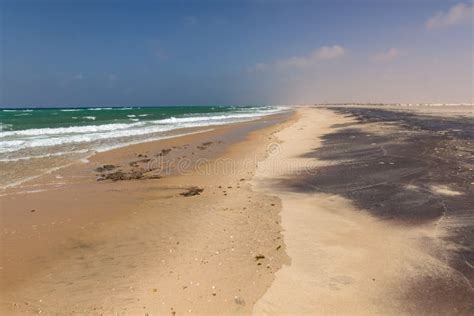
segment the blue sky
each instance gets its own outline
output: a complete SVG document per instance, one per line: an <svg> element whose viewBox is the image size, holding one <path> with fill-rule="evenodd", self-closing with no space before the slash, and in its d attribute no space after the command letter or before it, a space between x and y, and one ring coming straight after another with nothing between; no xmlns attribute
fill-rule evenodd
<svg viewBox="0 0 474 316"><path fill-rule="evenodd" d="M473 36L472 1L388 1L353 0L319 1L115 1L68 0L58 1L36 0L1 0L0 106L40 106L133 105L142 106L196 104L283 104L329 102L473 102Z"/></svg>

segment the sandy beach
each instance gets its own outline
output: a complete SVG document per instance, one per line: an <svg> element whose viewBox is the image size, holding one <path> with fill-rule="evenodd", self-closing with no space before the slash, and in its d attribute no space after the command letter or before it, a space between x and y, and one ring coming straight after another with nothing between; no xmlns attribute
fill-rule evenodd
<svg viewBox="0 0 474 316"><path fill-rule="evenodd" d="M255 121L192 130L193 134L164 140L133 145L97 154L85 162L72 165L31 181L29 193L8 189L0 197L2 223L0 285L2 314L90 315L275 314L448 314L471 315L474 311L473 186L474 180L472 170L473 112L470 106L445 113L438 107L412 109L353 106L303 106L289 113L269 116Z"/></svg>
<svg viewBox="0 0 474 316"><path fill-rule="evenodd" d="M287 260L280 234L278 199L251 191L250 182L258 159L266 155L266 143L271 142L271 134L286 119L286 115L263 119L259 121L219 127L211 131L163 141L136 145L96 155L86 164L79 164L48 175L67 183L58 188L43 192L24 194L12 192L2 197L2 308L7 314L42 313L58 314L81 313L127 314L189 312L201 313L222 312L249 313L254 302L262 295L273 279L273 273ZM156 163L166 165L160 173L161 178L110 181L97 181L97 167L114 163L129 172L137 162L146 157L161 158L166 155L166 162L156 159ZM182 196L193 187L203 189L198 196ZM262 267L255 257L263 253L267 254ZM138 163L153 169L149 161ZM48 179L37 179L35 186Z"/></svg>
<svg viewBox="0 0 474 316"><path fill-rule="evenodd" d="M254 314L361 314L365 315L382 314L398 315L403 314L471 314L473 310L473 287L472 206L474 202L472 164L472 108L457 109L461 116L444 114L453 110L426 107L415 111L376 107L331 107L300 110L300 121L274 135L280 140L281 155L271 156L260 164L255 178L260 190L281 199L283 234L291 262L276 273L276 278L270 288L254 307ZM272 167L281 163L293 169L275 171ZM423 110L429 117L416 116Z"/></svg>
<svg viewBox="0 0 474 316"><path fill-rule="evenodd" d="M287 1L104 1L0 0L0 316L47 315L55 316L254 315L299 316L318 315L439 315L474 316L474 0L440 1L337 0Z"/></svg>

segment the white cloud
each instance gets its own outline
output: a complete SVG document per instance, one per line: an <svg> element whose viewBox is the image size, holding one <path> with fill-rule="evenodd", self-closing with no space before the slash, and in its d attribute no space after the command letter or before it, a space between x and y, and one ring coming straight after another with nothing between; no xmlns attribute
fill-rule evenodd
<svg viewBox="0 0 474 316"><path fill-rule="evenodd" d="M402 55L402 52L399 50L395 48L391 48L387 51L381 52L373 56L372 60L379 62L389 62L394 60L398 58Z"/></svg>
<svg viewBox="0 0 474 316"><path fill-rule="evenodd" d="M334 59L341 57L345 54L345 51L341 46L335 45L331 47L324 46L317 50L313 52L313 56L311 57L317 61L321 60Z"/></svg>
<svg viewBox="0 0 474 316"><path fill-rule="evenodd" d="M254 71L258 71L265 70L271 68L280 69L297 68L301 68L313 66L321 62L328 60L332 60L337 59L342 57L346 54L346 50L342 47L338 45L331 46L324 46L317 49L305 56L296 56L281 60L275 62L270 64L262 63L258 63L251 69Z"/></svg>
<svg viewBox="0 0 474 316"><path fill-rule="evenodd" d="M455 5L445 12L439 12L429 19L426 23L426 28L431 29L444 28L461 24L468 22L473 20L474 12L472 4L458 3L460 4Z"/></svg>
<svg viewBox="0 0 474 316"><path fill-rule="evenodd" d="M301 56L291 57L287 59L278 61L276 63L277 67L281 67L285 68L290 67L306 67L314 65L322 61L326 60L337 59L345 55L345 49L338 45L332 46L324 46L319 48L315 50L310 54L306 56Z"/></svg>

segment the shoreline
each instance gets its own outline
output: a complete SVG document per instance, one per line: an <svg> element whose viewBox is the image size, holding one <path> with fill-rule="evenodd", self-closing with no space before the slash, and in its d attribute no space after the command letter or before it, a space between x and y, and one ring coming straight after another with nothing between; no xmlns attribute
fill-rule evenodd
<svg viewBox="0 0 474 316"><path fill-rule="evenodd" d="M1 197L3 226L2 249L2 310L10 314L38 313L97 312L107 313L170 312L170 308L182 312L192 309L198 312L238 312L248 313L253 303L271 283L273 272L285 259L284 251L276 250L279 233L277 200L252 191L248 182L255 167L255 160L264 156L272 132L293 119L288 114L277 114L255 121L221 126L212 131L155 142L142 143L94 155L87 164L74 165L51 175L53 179L59 174L66 185L50 191ZM181 175L173 169L160 178L123 181L97 181L96 167L108 164L120 165L124 171L148 167L136 161L160 155L164 149L168 160L192 162L185 166L189 172ZM274 253L272 267L259 270L255 257L270 247ZM203 188L201 195L187 197L182 195L192 187ZM215 168L217 161L233 161L231 170ZM241 267L239 274L232 273L235 263ZM208 293L205 298L196 291L205 288ZM244 281L252 278L258 281L257 286ZM187 295L193 295L192 304L188 302ZM265 212L266 216L257 216L257 212ZM114 301L102 301L109 298Z"/></svg>
<svg viewBox="0 0 474 316"><path fill-rule="evenodd" d="M89 158L101 153L144 143L157 142L164 140L212 130L222 128L222 127L261 121L268 117L276 116L291 112L289 109L283 109L274 113L263 113L259 116L252 117L234 122L219 123L211 122L207 125L190 127L181 127L161 132L160 136L154 136L147 139L135 140L131 140L127 142L113 145L100 149L87 148L78 143L79 148L67 149L66 152L54 152L37 156L22 158L10 158L0 161L0 168L4 176L0 191L6 191L8 195L8 190L17 188L33 180L46 177L53 172L81 162L87 162ZM40 174L37 170L41 170ZM17 175L21 175L20 179Z"/></svg>
<svg viewBox="0 0 474 316"><path fill-rule="evenodd" d="M163 138L128 143L102 150L94 150L87 156L82 157L76 159L68 164L60 166L55 167L49 170L44 171L42 174L37 175L17 181L18 182L1 187L0 190L4 190L13 189L17 188L23 184L34 180L39 178L46 177L50 174L54 172L68 167L77 164L84 163L88 163L90 159L96 155L107 152L130 146L154 142L158 142L170 139L202 133L209 132L215 129L211 128L206 128L189 128L179 129L175 131L185 130L189 130L189 132L180 133L172 136L167 136L161 137ZM28 161L34 159L38 159L35 157L33 158L30 157L26 158L21 158L16 160L6 161L1 162L8 162L17 163L20 161ZM56 156L62 156L63 152L58 154L48 155L37 157L40 158L48 158ZM88 150L82 150L85 154ZM8 193L4 194L8 196Z"/></svg>

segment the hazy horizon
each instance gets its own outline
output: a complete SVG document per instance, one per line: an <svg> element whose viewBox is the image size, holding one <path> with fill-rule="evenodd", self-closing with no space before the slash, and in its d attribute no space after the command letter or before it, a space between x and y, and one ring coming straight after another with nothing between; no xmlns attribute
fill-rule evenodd
<svg viewBox="0 0 474 316"><path fill-rule="evenodd" d="M118 1L113 3L101 1L7 1L1 1L0 84L0 107L174 106L179 105L249 105L339 103L474 103L473 5L471 1L298 1L294 2L257 0L236 2L154 1Z"/></svg>
<svg viewBox="0 0 474 316"><path fill-rule="evenodd" d="M235 107L239 108L252 107L279 106L289 107L294 106L329 105L327 106L336 105L384 105L388 106L395 105L435 105L454 106L465 105L474 106L473 102L442 103L430 103L390 102L326 102L328 103L286 104L199 104L191 105L187 104L165 105L45 105L29 105L31 106L23 105L19 106L15 105L0 105L0 110L21 110L40 109L45 110L52 109L50 110L67 108L76 109L92 109L96 108L107 109L119 109L123 108L138 109L154 108L193 107Z"/></svg>

